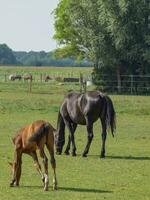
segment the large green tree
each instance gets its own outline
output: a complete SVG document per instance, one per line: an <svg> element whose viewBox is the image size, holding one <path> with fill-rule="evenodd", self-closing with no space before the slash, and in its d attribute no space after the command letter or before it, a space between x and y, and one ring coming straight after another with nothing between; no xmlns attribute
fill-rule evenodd
<svg viewBox="0 0 150 200"><path fill-rule="evenodd" d="M95 64L95 74L99 79L99 72L113 73L116 75L118 82L118 88L121 89L121 74L124 73L128 74L131 73L146 73L149 71L150 57L150 47L149 49L150 41L150 4L149 0L79 0L61 0L55 12L55 27L56 31L54 38L59 42L60 46L56 53L60 56L72 55L76 55L80 57L86 57Z"/></svg>
<svg viewBox="0 0 150 200"><path fill-rule="evenodd" d="M98 24L98 12L97 1L86 1L74 0L76 1L70 0L61 0L55 12L55 24L56 32L54 36L54 37L58 42L61 46L57 51L56 53L61 56L67 56L68 54L77 56L82 57L87 57L91 59L93 61L98 62L99 58L98 54L97 56L99 50L100 38L98 34L101 31L95 29L99 29Z"/></svg>

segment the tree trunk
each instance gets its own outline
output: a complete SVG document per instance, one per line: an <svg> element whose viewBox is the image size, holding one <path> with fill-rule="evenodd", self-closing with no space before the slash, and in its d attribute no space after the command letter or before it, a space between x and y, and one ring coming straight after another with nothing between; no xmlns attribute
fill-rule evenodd
<svg viewBox="0 0 150 200"><path fill-rule="evenodd" d="M96 60L94 65L95 69L98 69L99 67L99 63L98 59Z"/></svg>

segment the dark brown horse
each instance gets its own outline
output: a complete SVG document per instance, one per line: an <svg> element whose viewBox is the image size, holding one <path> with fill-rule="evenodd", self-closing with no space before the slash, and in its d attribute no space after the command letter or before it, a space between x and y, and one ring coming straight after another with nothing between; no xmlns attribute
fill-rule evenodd
<svg viewBox="0 0 150 200"><path fill-rule="evenodd" d="M22 78L22 76L20 75L11 74L10 76L9 74L9 80L13 81L17 80L21 80Z"/></svg>
<svg viewBox="0 0 150 200"><path fill-rule="evenodd" d="M48 80L52 80L51 76L47 75L45 77L45 82L48 82Z"/></svg>
<svg viewBox="0 0 150 200"><path fill-rule="evenodd" d="M32 81L33 80L33 76L31 74L27 74L23 76L24 81L29 81L27 80Z"/></svg>
<svg viewBox="0 0 150 200"><path fill-rule="evenodd" d="M30 155L33 159L35 163L35 165L42 178L44 185L44 191L48 190L48 182L49 184L48 175L48 160L44 151L45 144L50 154L50 159L54 175L53 180L53 189L57 189L56 170L55 172L56 164L54 156L54 134L53 134L55 130L50 123L47 122L42 120L40 120L32 123L22 128L17 132L16 136L12 139L15 146L14 160L13 163L10 163L12 167L13 176L11 181L10 186L19 186L19 183L21 175L22 154L24 153ZM44 175L42 174L41 167L39 163L36 151L38 148L41 158L42 156L45 171Z"/></svg>
<svg viewBox="0 0 150 200"><path fill-rule="evenodd" d="M57 154L61 154L62 153L62 149L65 142L65 125L69 129L69 133L68 142L65 152L65 154L69 155L70 145L71 141L72 143L72 155L75 156L76 154L76 147L74 137L74 133L77 127L77 124L84 125L86 125L87 129L87 143L84 151L82 155L84 157L86 157L88 153L93 137L93 123L98 119L100 119L102 127L102 140L101 157L105 157L105 144L107 133L106 131L108 126L109 127L111 128L112 135L114 136L113 134L116 126L115 125L115 113L114 109L113 104L110 98L107 96L98 91L91 91L83 94L72 92L66 95L60 108L58 116L57 127L57 131L55 135L56 150Z"/></svg>

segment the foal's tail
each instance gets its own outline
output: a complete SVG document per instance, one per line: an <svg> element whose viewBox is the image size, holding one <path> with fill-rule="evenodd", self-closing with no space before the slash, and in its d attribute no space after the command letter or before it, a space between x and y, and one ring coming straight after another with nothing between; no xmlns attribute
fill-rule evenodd
<svg viewBox="0 0 150 200"><path fill-rule="evenodd" d="M49 132L50 127L51 128L50 124L47 122L45 123L43 123L36 131L29 139L29 142L37 142L40 141L44 136L48 137L47 136Z"/></svg>
<svg viewBox="0 0 150 200"><path fill-rule="evenodd" d="M113 137L114 137L114 132L116 129L116 116L113 104L111 99L109 98L111 97L105 96L106 104L106 126L111 128L111 132Z"/></svg>

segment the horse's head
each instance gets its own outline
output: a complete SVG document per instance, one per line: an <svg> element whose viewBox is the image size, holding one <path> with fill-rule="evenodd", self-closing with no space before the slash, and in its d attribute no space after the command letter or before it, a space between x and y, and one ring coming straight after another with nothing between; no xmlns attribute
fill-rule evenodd
<svg viewBox="0 0 150 200"><path fill-rule="evenodd" d="M64 131L57 131L59 130L55 131L55 135L54 133L55 138L56 152L56 154L60 155L62 152L63 147L65 142L65 136Z"/></svg>

